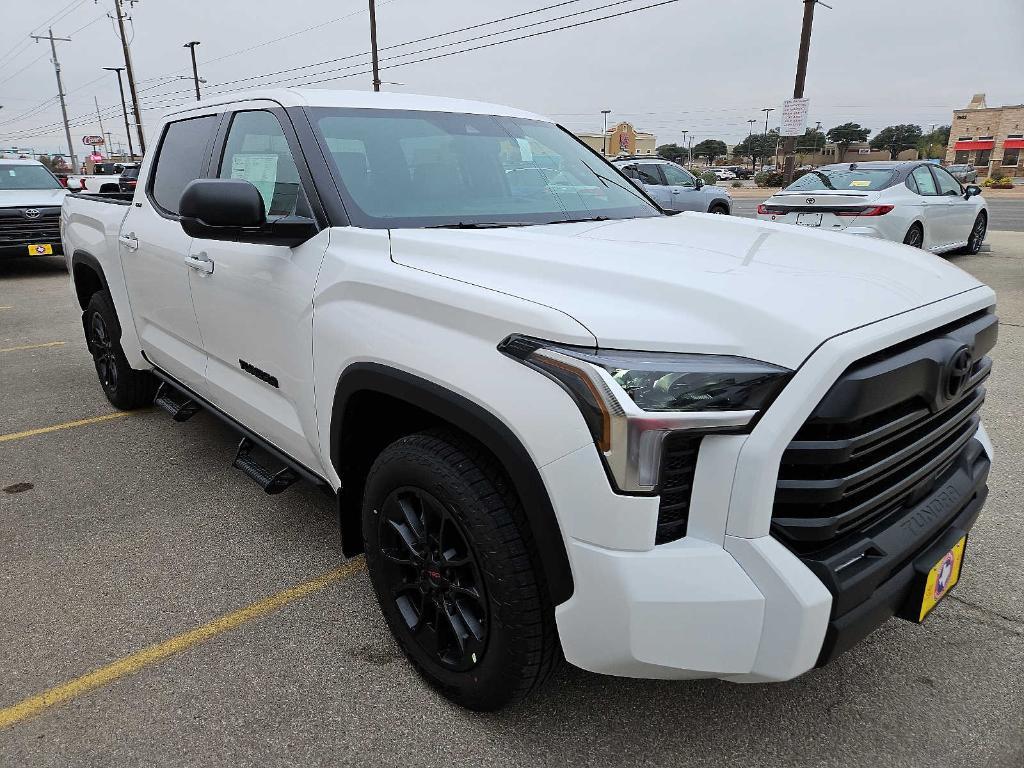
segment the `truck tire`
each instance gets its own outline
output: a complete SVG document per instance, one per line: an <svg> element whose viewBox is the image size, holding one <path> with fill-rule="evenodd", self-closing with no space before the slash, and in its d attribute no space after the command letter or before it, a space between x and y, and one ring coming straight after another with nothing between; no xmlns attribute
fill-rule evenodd
<svg viewBox="0 0 1024 768"><path fill-rule="evenodd" d="M103 290L92 294L83 315L83 320L88 348L92 356L101 385L109 401L118 409L128 410L152 404L157 385L156 379L148 371L136 371L130 367L120 344L121 330L111 297L107 291Z"/></svg>
<svg viewBox="0 0 1024 768"><path fill-rule="evenodd" d="M494 458L480 446L451 431L439 430L402 437L383 450L374 463L366 480L362 517L367 567L387 624L407 658L431 685L456 704L478 711L494 711L523 698L545 682L561 659L553 608L541 579L539 563L519 499Z"/></svg>

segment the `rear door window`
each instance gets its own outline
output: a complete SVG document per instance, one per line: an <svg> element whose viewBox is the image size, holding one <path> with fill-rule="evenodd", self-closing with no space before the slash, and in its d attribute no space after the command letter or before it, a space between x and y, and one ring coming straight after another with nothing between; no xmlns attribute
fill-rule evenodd
<svg viewBox="0 0 1024 768"><path fill-rule="evenodd" d="M188 183L202 176L211 141L219 120L219 115L210 115L168 123L157 156L150 189L152 201L167 214L178 215L181 194Z"/></svg>
<svg viewBox="0 0 1024 768"><path fill-rule="evenodd" d="M669 186L684 186L691 187L695 186L694 177L684 170L672 165L662 165L661 168L664 175Z"/></svg>

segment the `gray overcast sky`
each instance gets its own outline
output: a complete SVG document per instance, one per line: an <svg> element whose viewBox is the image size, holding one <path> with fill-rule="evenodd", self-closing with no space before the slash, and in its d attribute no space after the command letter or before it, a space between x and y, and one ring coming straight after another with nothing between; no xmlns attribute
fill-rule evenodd
<svg viewBox="0 0 1024 768"><path fill-rule="evenodd" d="M681 130L734 142L746 134L750 117L764 130L762 107L778 107L792 89L802 10L801 0L683 0L634 14L474 52L382 71L382 79L402 82L384 89L495 101L550 115L574 130L600 130L602 109L656 134L659 144L681 139ZM986 92L989 105L1024 102L1024 0L828 0L833 10L817 6L807 85L811 124L820 119L826 128L849 119L876 130L893 123L943 124L978 91ZM190 98L191 81L170 79L191 73L185 41L199 39L200 74L212 90L232 88L218 84L367 51L368 25L365 0L292 0L287 4L243 0L141 0L132 7L132 48L146 127L151 131L165 106ZM99 132L92 98L96 95L114 141L125 140L114 75L99 68L123 64L109 13L114 0L3 0L5 22L0 28L0 148L32 146L39 151L63 150L64 141L47 43L31 43L29 33L44 32L48 17L68 11L53 22L55 36L72 36L71 43L58 43L77 152L83 135ZM500 3L463 0L378 0L379 45L387 46L553 4L556 0L506 0ZM463 34L381 53L385 57L608 4L616 0L577 0L559 8ZM659 0L628 0L605 10L517 32L524 34L654 3ZM352 67L338 74L361 73L368 55L288 74L310 79L329 68ZM362 74L316 86L369 89L370 76ZM277 75L239 84L248 87L287 76Z"/></svg>

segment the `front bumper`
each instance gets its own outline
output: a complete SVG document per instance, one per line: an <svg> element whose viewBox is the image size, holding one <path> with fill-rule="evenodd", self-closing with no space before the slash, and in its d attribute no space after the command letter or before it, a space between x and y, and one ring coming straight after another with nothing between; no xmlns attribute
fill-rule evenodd
<svg viewBox="0 0 1024 768"><path fill-rule="evenodd" d="M985 500L992 447L982 424L961 459L945 472L935 489L872 538L885 542L887 555L845 570L839 552L817 563L801 558L768 533L781 453L816 403L851 361L948 322L950 308L959 316L992 303L991 292L978 291L978 295L960 297L855 331L826 343L804 366L750 435L716 435L703 438L693 485L687 537L654 547L658 499L611 494L593 446L586 446L541 468L564 533L575 584L574 595L555 609L564 654L571 663L591 671L622 676L675 679L717 677L738 682L786 681L834 658L917 599L915 568L938 559L937 549L970 530Z"/></svg>
<svg viewBox="0 0 1024 768"><path fill-rule="evenodd" d="M30 243L26 242L25 243L9 244L0 245L0 258L34 258L39 256L30 252L29 247ZM55 241L47 240L40 241L52 246L52 256L59 256L63 255L63 249L61 241L59 239Z"/></svg>

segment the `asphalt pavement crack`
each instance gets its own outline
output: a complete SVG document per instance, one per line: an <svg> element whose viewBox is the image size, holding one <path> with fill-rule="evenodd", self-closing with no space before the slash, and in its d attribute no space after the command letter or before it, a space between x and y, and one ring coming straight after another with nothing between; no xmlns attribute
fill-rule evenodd
<svg viewBox="0 0 1024 768"><path fill-rule="evenodd" d="M1024 636L1024 619L1009 616L998 611L976 603L952 593L949 597L950 601L958 603L982 614L991 620L987 621L982 620L986 625L1019 636ZM999 622L1004 622L1011 625L1010 627L1005 626Z"/></svg>

